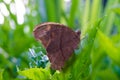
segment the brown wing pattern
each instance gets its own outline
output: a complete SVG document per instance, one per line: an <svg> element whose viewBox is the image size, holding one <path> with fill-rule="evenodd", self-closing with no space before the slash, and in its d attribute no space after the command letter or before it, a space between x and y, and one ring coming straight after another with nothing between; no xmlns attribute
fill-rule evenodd
<svg viewBox="0 0 120 80"><path fill-rule="evenodd" d="M69 60L68 59L72 54L74 50L75 49L76 49L80 41L80 39L78 35L73 31L70 29L66 27L65 27L63 31L64 31L62 34L62 48L63 54L65 58L65 60Z"/></svg>
<svg viewBox="0 0 120 80"><path fill-rule="evenodd" d="M47 54L51 63L51 67L54 69L59 70L63 67L64 63L65 59L64 61L64 57L61 49L61 39L62 35L61 37L62 31L62 27L59 27L55 25L51 25L51 41L46 50L47 50L48 54Z"/></svg>
<svg viewBox="0 0 120 80"><path fill-rule="evenodd" d="M61 70L62 67L63 69L64 64L69 58L72 54L75 48L77 48L78 45L80 41L80 38L78 34L67 27L61 24L55 23L45 23L43 24L42 24L38 26L34 29L34 34L36 39L41 41L45 47L47 52L47 56L48 56L51 63L51 67L56 70Z"/></svg>

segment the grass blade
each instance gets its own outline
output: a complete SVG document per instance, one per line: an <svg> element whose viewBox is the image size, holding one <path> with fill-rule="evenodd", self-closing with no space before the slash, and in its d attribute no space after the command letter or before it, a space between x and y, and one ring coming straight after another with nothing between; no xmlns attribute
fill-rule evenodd
<svg viewBox="0 0 120 80"><path fill-rule="evenodd" d="M74 24L75 20L74 22L75 18L75 14L78 7L79 1L80 0L71 0L71 4L72 2L71 6L69 18L69 23L68 24L70 28L74 28Z"/></svg>
<svg viewBox="0 0 120 80"><path fill-rule="evenodd" d="M120 65L120 53L118 49L117 48L116 49L114 45L108 37L103 34L99 29L98 31L98 37L100 45L101 45L106 52L109 57L114 61Z"/></svg>

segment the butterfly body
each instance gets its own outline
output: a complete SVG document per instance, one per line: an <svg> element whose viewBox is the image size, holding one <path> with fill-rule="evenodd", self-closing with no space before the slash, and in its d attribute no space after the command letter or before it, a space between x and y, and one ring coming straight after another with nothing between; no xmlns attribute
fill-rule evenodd
<svg viewBox="0 0 120 80"><path fill-rule="evenodd" d="M61 67L62 69L65 63L69 58L72 54L74 50L75 49L77 48L80 41L80 33L75 32L66 26L62 24L57 23L47 22L48 23L44 23L37 26L36 27L34 30L34 35L37 40L41 41L45 48L46 48L47 54L48 57L51 63L51 65L52 69L59 70L61 70Z"/></svg>

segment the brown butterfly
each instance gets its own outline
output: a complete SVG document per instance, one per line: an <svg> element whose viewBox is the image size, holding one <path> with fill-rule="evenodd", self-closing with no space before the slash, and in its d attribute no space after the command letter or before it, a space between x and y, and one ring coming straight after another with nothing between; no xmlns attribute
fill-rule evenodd
<svg viewBox="0 0 120 80"><path fill-rule="evenodd" d="M62 24L50 22L46 22L36 26L34 30L34 35L37 40L42 42L42 43L46 49L47 53L47 55L51 63L52 70L53 69L57 70L61 70L61 67L62 69L64 65L66 61L66 59L67 61L72 54L74 50L75 49L77 48L80 41L80 32L75 32L66 26Z"/></svg>

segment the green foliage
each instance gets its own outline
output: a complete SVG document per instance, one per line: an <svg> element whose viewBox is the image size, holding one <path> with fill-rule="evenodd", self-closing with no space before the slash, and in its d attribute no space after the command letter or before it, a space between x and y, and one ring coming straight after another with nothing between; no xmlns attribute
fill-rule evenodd
<svg viewBox="0 0 120 80"><path fill-rule="evenodd" d="M0 69L0 80L3 80L3 76L1 75L3 75L3 71L4 70Z"/></svg>
<svg viewBox="0 0 120 80"><path fill-rule="evenodd" d="M4 23L0 24L0 76L0 80L24 80L28 79L37 80L120 80L120 0L70 0L72 1L66 3L64 0L27 0L23 0L27 2L24 5L26 12L24 16L24 23L20 24L18 21L17 13L13 14L13 13L10 8L11 4L16 3L17 0L11 0L10 4L6 3L4 0L2 0L1 2L0 0L0 5L1 7L1 3L5 5L9 13L9 16L5 16L0 6L0 14L1 16L1 13L4 18ZM33 28L38 24L43 22L58 22L67 25L72 29L74 30L79 29L81 32L81 36L80 34L81 41L79 45L79 48L75 50L74 54L70 58L65 64L64 68L60 71L55 71L50 68L50 64L48 60L48 59L45 58L46 54L46 52L42 44L36 41L33 36Z"/></svg>
<svg viewBox="0 0 120 80"><path fill-rule="evenodd" d="M98 36L96 37L98 37L100 41L99 41L102 48L103 46L103 48L111 59L116 62L118 62L116 63L120 65L120 61L119 63L120 59L119 49L116 48L109 38L107 38L99 29L98 34ZM104 44L105 42L105 46ZM104 42L104 43L103 44L103 42Z"/></svg>
<svg viewBox="0 0 120 80"><path fill-rule="evenodd" d="M40 68L30 68L30 69L22 71L19 71L19 74L27 77L30 79L35 80L49 80L50 76L50 74L49 70Z"/></svg>
<svg viewBox="0 0 120 80"><path fill-rule="evenodd" d="M115 4L117 5L114 5L112 9L115 13L120 15L120 4Z"/></svg>

